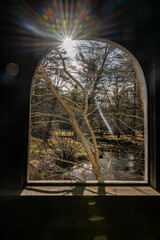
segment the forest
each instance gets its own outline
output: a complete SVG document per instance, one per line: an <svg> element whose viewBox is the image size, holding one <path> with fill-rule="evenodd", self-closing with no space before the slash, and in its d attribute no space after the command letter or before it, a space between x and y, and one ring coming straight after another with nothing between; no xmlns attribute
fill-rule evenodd
<svg viewBox="0 0 160 240"><path fill-rule="evenodd" d="M144 137L144 98L142 82L137 73L133 58L125 51L110 43L106 42L87 40L76 40L61 45L57 48L50 51L43 59L38 66L34 76L31 93L30 114L29 171L29 180L63 180L84 181L88 180L109 181L143 181L145 170Z"/></svg>

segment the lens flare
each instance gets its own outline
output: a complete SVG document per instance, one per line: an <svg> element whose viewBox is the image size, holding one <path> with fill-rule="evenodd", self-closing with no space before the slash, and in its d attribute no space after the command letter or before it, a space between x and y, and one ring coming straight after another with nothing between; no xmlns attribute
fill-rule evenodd
<svg viewBox="0 0 160 240"><path fill-rule="evenodd" d="M97 215L92 216L89 220L89 221L94 222L96 222L100 221L105 220L105 217Z"/></svg>
<svg viewBox="0 0 160 240"><path fill-rule="evenodd" d="M53 1L55 0L47 1L40 1L40 4L36 5L36 3L30 4L23 0L20 2L15 0L13 3L16 7L14 7L11 14L12 14L13 21L17 26L14 30L18 39L16 46L17 51L21 52L23 49L30 51L40 48L48 46L49 47L53 47L58 44L61 45L66 37L73 39L85 39L93 35L100 24L94 14L94 3L92 7L91 4L88 0L65 0ZM10 36L9 39L10 39L14 36ZM21 41L19 46L18 41Z"/></svg>
<svg viewBox="0 0 160 240"><path fill-rule="evenodd" d="M93 238L95 239L92 240L108 240L107 236L105 235L99 235Z"/></svg>
<svg viewBox="0 0 160 240"><path fill-rule="evenodd" d="M7 63L6 70L7 74L12 77L15 77L19 72L19 66L15 63L9 63L8 65Z"/></svg>
<svg viewBox="0 0 160 240"><path fill-rule="evenodd" d="M88 202L88 205L91 206L96 205L96 201L92 200Z"/></svg>
<svg viewBox="0 0 160 240"><path fill-rule="evenodd" d="M35 1L28 3L23 0L21 1L11 0L13 7L11 10L11 18L8 18L8 23L13 22L14 26L11 25L14 35L10 34L8 37L12 43L13 38L16 39L15 44L15 48L19 54L23 51L33 51L47 46L50 47L55 47L56 44L62 44L64 40L67 36L74 40L85 39L97 37L105 37L114 41L119 37L119 29L118 25L120 24L131 15L134 15L134 11L136 11L137 7L142 8L139 0L132 1L126 0L120 1L108 0L106 4L101 5L101 1L75 0L54 0L46 1L40 0L38 6ZM124 37L125 39L128 32L124 32ZM135 37L133 33L131 37Z"/></svg>
<svg viewBox="0 0 160 240"><path fill-rule="evenodd" d="M56 34L58 39L62 40L63 39L67 36L69 36L73 39L78 38L76 37L84 35L88 32L88 28L90 28L90 31L95 30L96 23L94 13L93 15L93 10L89 4L88 1L79 1L81 0L75 1L74 0L69 3L68 1L62 2L63 1L58 1L58 3L55 1L52 2L51 6L44 10L42 16L41 20L41 24L46 27L47 25L48 32L52 31L51 32Z"/></svg>

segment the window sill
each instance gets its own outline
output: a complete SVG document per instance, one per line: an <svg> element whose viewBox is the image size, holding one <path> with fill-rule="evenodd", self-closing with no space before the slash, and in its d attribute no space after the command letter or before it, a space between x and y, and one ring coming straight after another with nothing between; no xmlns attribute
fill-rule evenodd
<svg viewBox="0 0 160 240"><path fill-rule="evenodd" d="M148 186L26 186L26 187L21 194L21 196L87 196L137 196L160 196L160 193Z"/></svg>

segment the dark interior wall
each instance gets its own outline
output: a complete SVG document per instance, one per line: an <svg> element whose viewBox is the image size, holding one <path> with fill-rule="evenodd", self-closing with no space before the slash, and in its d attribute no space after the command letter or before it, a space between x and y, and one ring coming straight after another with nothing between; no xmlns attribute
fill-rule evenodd
<svg viewBox="0 0 160 240"><path fill-rule="evenodd" d="M74 239L83 240L96 240L95 236L103 235L108 238L100 238L97 240L117 240L115 239L124 240L156 240L157 237L160 237L160 227L159 217L160 213L159 204L159 199L155 197L140 197L136 198L130 197L119 197L109 196L105 198L103 197L67 197L63 196L59 197L35 197L25 197L21 198L13 197L4 197L0 204L1 208L0 222L1 224L0 228L2 239L13 239L13 235L17 239L22 239L26 240L35 239L65 239L70 240ZM91 221L91 219L97 215L104 218L102 221ZM96 201L96 205L90 207L87 203L91 200Z"/></svg>
<svg viewBox="0 0 160 240"><path fill-rule="evenodd" d="M27 166L28 144L29 104L30 91L32 79L35 69L41 58L51 46L51 39L42 39L40 40L46 42L46 46L36 48L29 51L31 40L38 40L35 34L23 31L22 23L16 12L12 10L17 8L16 3L24 5L23 1L2 1L0 6L1 10L0 16L1 20L1 43L0 47L1 51L0 78L0 102L1 110L0 125L1 145L0 168L0 185L1 193L0 210L1 214L0 223L0 228L2 235L2 239L10 239L15 235L19 238L30 239L43 238L52 239L93 239L96 234L108 234L108 240L121 239L138 239L153 240L160 235L159 207L160 203L159 197L146 197L142 198L138 197L115 197L111 198L107 197L97 197L98 205L98 209L95 213L103 214L108 217L104 222L94 223L89 223L87 219L90 213L90 210L87 204L87 198L77 197L63 197L59 198L51 197L19 197L18 195L22 190L26 183L26 172ZM101 37L115 41L128 49L138 60L143 70L146 80L148 95L148 104L149 162L150 166L149 177L151 186L158 189L160 188L160 150L159 146L160 142L160 80L159 33L158 29L159 11L159 5L150 0L141 1L114 0L116 1L90 1L94 8L95 14L103 25L106 20L106 16L107 12L102 11L109 2L113 6L110 11L114 13L119 10L127 9L119 15L109 24L112 24L112 34L108 34L107 30L99 32L99 37ZM6 74L6 65L11 62L16 63L19 67L19 74L15 77L11 77ZM39 1L27 1L31 7L37 8L41 6ZM18 194L16 197L9 196L11 191Z"/></svg>

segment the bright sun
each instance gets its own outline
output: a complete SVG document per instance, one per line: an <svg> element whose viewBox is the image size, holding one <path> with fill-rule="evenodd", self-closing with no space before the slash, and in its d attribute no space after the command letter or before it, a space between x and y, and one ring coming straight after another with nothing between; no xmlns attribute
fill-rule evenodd
<svg viewBox="0 0 160 240"><path fill-rule="evenodd" d="M63 46L66 51L69 52L73 50L74 42L72 39L67 37L67 38L64 39Z"/></svg>

